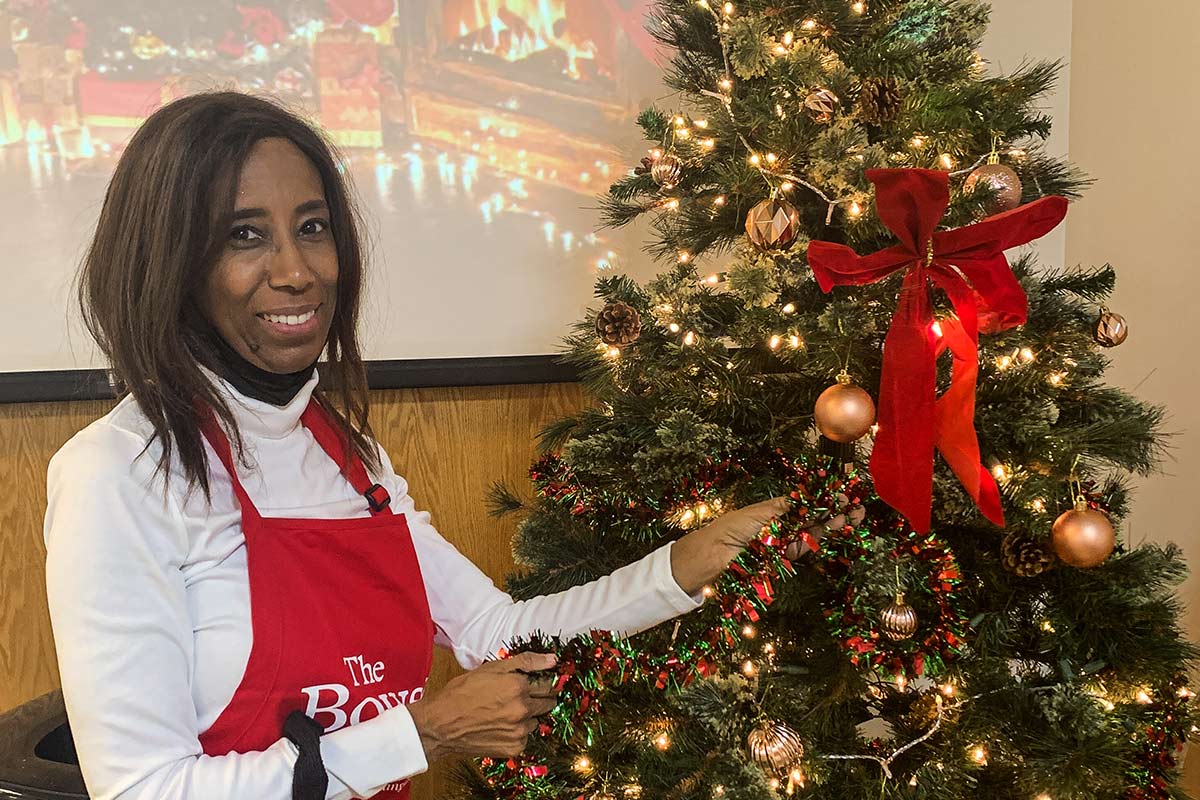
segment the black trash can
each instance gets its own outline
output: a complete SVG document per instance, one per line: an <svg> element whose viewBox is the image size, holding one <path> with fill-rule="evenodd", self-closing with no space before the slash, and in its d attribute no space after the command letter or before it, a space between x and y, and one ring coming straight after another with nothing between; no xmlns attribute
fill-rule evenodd
<svg viewBox="0 0 1200 800"><path fill-rule="evenodd" d="M28 702L0 716L0 798L19 800L86 800L87 796L67 718L61 692L55 691Z"/></svg>

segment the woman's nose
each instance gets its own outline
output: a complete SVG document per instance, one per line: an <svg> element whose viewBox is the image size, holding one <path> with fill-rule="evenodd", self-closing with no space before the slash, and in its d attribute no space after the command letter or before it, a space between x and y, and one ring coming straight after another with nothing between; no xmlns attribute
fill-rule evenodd
<svg viewBox="0 0 1200 800"><path fill-rule="evenodd" d="M287 237L282 240L278 240L270 259L268 267L268 284L273 288L289 290L299 292L308 288L314 282L314 275L298 242L293 237Z"/></svg>

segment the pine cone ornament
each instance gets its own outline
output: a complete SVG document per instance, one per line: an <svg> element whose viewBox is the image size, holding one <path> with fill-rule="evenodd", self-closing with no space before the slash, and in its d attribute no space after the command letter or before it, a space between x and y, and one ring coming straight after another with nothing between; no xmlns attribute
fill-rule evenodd
<svg viewBox="0 0 1200 800"><path fill-rule="evenodd" d="M1002 541L1002 560L1006 569L1021 577L1034 577L1053 567L1057 560L1052 546L1049 540L1034 536L1025 531L1015 530L1008 533Z"/></svg>
<svg viewBox="0 0 1200 800"><path fill-rule="evenodd" d="M597 334L604 343L610 346L621 347L631 345L639 338L641 331L641 320L637 310L625 303L617 301L608 304L598 313L596 321L596 328Z"/></svg>
<svg viewBox="0 0 1200 800"><path fill-rule="evenodd" d="M864 81L858 98L859 112L863 120L869 124L876 125L892 121L900 112L903 100L899 83L895 78L887 77L885 78L869 78Z"/></svg>

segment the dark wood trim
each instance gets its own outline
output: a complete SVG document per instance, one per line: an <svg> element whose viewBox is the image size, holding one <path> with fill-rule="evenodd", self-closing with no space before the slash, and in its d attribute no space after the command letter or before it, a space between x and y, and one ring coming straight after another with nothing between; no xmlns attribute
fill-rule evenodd
<svg viewBox="0 0 1200 800"><path fill-rule="evenodd" d="M578 381L578 376L574 368L560 362L556 356L548 355L430 359L380 360L367 362L370 387L375 389L553 383ZM104 370L56 370L0 373L0 403L11 403L109 399L115 396Z"/></svg>

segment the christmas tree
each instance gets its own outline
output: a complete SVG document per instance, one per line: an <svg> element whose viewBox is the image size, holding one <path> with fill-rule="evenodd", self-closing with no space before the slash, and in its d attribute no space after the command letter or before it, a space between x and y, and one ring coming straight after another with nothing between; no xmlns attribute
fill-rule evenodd
<svg viewBox="0 0 1200 800"><path fill-rule="evenodd" d="M1110 351L1129 333L1124 320L1103 306L1116 281L1112 267L1067 270L1001 254L1054 228L1087 179L1042 148L1052 123L1036 107L1055 82L1056 64L1032 63L1005 77L989 76L978 52L989 9L977 0L659 1L648 27L673 53L667 76L678 105L645 110L638 121L653 149L639 168L612 186L602 205L609 226L652 218L652 252L670 265L644 287L623 276L598 281L598 306L567 342L595 403L544 432L545 455L531 469L534 492L498 486L495 509L524 515L513 548L522 570L507 582L517 597L549 593L596 578L738 505L786 494L794 503L704 592L710 598L698 612L623 641L601 630L566 641L537 636L513 647L559 652L560 704L520 759L488 759L462 775L463 796L483 798L986 798L1026 800L1173 798L1176 757L1194 721L1185 674L1196 652L1181 633L1173 588L1185 574L1177 549L1117 542L1131 473L1150 473L1163 449L1162 411L1102 382ZM799 541L817 550L792 559Z"/></svg>

